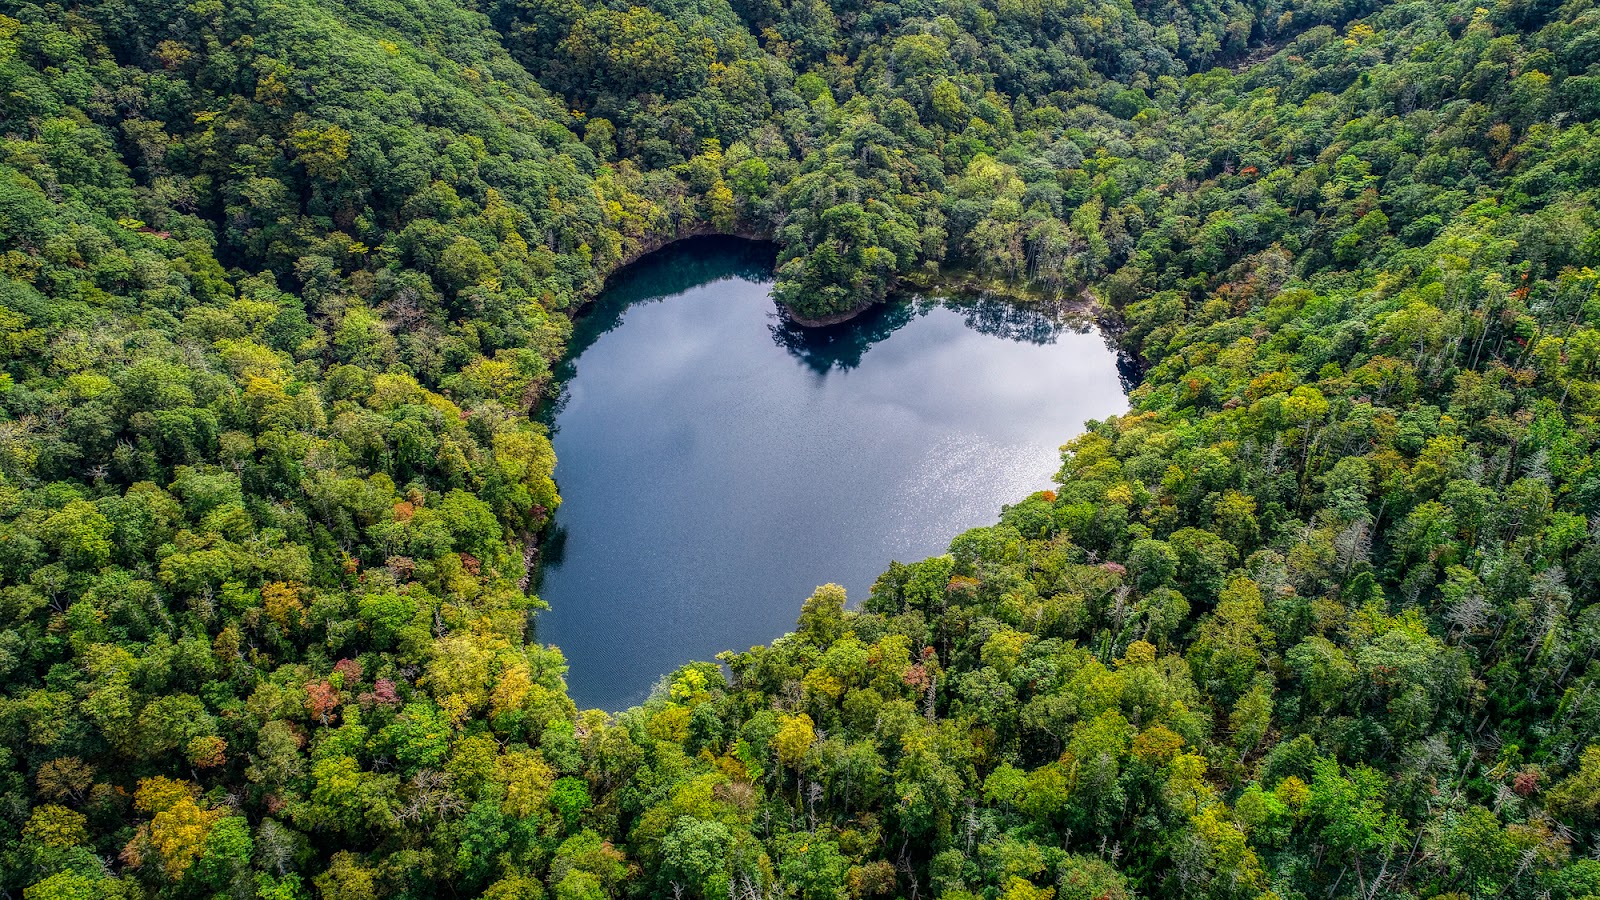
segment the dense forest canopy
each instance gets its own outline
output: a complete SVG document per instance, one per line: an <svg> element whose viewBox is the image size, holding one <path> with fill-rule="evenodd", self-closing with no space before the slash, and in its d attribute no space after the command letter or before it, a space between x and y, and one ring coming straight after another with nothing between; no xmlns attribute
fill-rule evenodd
<svg viewBox="0 0 1600 900"><path fill-rule="evenodd" d="M0 894L32 900L156 897L366 900L372 897L1107 900L1126 898L1591 898L1600 890L1600 130L1600 9L1591 1L1420 2L1035 0L612 0L322 0L0 3ZM933 559L892 567L854 610L831 585L804 602L794 635L674 673L639 709L579 712L566 695L560 650L527 642L529 565L558 498L548 437L532 421L580 306L621 262L680 235L711 231L769 236L781 245L776 295L803 318L845 315L901 286L957 279L1034 298L1096 296L1143 375L1128 415L1096 423L1065 448L1058 489L1025 498Z"/></svg>

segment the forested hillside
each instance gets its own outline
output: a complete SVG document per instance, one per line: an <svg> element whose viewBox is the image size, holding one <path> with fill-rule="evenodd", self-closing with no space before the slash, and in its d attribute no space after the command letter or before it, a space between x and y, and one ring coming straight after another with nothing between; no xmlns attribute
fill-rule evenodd
<svg viewBox="0 0 1600 900"><path fill-rule="evenodd" d="M37 900L242 897L353 900L383 897L1104 900L1128 898L1592 898L1600 893L1600 217L1600 6L1577 1L1303 3L1112 0L657 0L650 2L383 0L86 0L75 5L0 3L0 896ZM776 295L803 319L846 315L902 286L960 281L1031 299L1095 297L1143 376L1127 416L1096 423L1065 448L1058 489L1025 498L936 558L891 568L853 612L831 585L804 602L793 636L674 673L643 707L614 714L574 709L559 650L528 643L529 566L557 498L549 440L532 420L582 304L620 263L684 233L766 235L781 246Z"/></svg>

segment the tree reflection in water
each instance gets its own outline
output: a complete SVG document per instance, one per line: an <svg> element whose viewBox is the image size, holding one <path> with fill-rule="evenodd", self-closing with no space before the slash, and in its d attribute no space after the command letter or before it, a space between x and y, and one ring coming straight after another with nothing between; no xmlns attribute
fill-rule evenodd
<svg viewBox="0 0 1600 900"><path fill-rule="evenodd" d="M1024 302L979 294L939 298L908 296L875 306L846 322L818 328L799 327L778 311L768 327L774 341L818 375L855 369L869 350L915 319L940 306L960 312L967 327L980 333L1037 345L1051 345L1064 332L1087 334L1097 327L1089 307L1075 300ZM686 239L647 256L618 273L594 303L576 321L567 356L554 369L555 383L565 385L573 375L573 362L600 337L618 327L629 307L668 300L694 287L734 277L763 284L772 280L776 252L773 244L728 237L711 236ZM563 407L566 395L564 390L543 409L541 419L552 424ZM1119 357L1125 388L1135 375ZM1107 335L1108 346L1116 350L1114 339Z"/></svg>
<svg viewBox="0 0 1600 900"><path fill-rule="evenodd" d="M1041 303L1020 303L1014 300L983 296L962 296L945 298L912 297L900 299L868 309L849 322L818 328L804 328L781 316L769 328L774 341L804 362L813 371L820 375L836 369L847 370L857 368L868 351L913 320L940 306L960 313L967 328L984 334L1035 345L1052 345L1063 332L1089 333L1096 325L1084 307Z"/></svg>
<svg viewBox="0 0 1600 900"><path fill-rule="evenodd" d="M602 293L576 318L565 356L552 370L554 383L561 387L556 397L541 407L540 419L548 425L556 420L566 401L565 386L575 373L574 362L601 337L619 327L628 308L668 300L698 286L728 279L739 279L760 283L772 282L776 255L775 244L723 236L703 236L684 239L646 256L613 274Z"/></svg>

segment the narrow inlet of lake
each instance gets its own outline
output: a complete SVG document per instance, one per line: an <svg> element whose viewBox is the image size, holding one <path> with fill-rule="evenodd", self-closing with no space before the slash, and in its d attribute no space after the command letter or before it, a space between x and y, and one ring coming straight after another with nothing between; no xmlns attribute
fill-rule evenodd
<svg viewBox="0 0 1600 900"><path fill-rule="evenodd" d="M570 356L557 373L563 391L549 412L563 504L544 548L538 593L552 607L535 618L536 640L560 646L570 663L570 693L581 706L618 710L643 701L660 677L685 663L767 642L793 629L801 602L820 584L838 582L858 602L891 560L913 561L942 553L962 530L995 522L1003 506L1052 485L1062 443L1083 431L1084 422L1126 411L1116 357L1098 329L996 301L907 300L875 308L852 322L819 330L796 329L780 318L771 295L771 249L729 238L679 243L621 272L576 326Z"/></svg>

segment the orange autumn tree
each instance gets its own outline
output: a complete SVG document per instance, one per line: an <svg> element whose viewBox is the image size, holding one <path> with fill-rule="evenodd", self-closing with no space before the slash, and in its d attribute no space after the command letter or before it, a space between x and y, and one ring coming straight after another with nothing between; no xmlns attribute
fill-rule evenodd
<svg viewBox="0 0 1600 900"><path fill-rule="evenodd" d="M188 782L157 776L141 780L135 795L135 810L152 816L151 822L140 826L135 836L122 851L122 859L131 866L139 867L148 862L158 861L167 877L174 881L181 879L205 848L207 837L213 826L224 815L222 810L203 808L198 801L199 788Z"/></svg>

